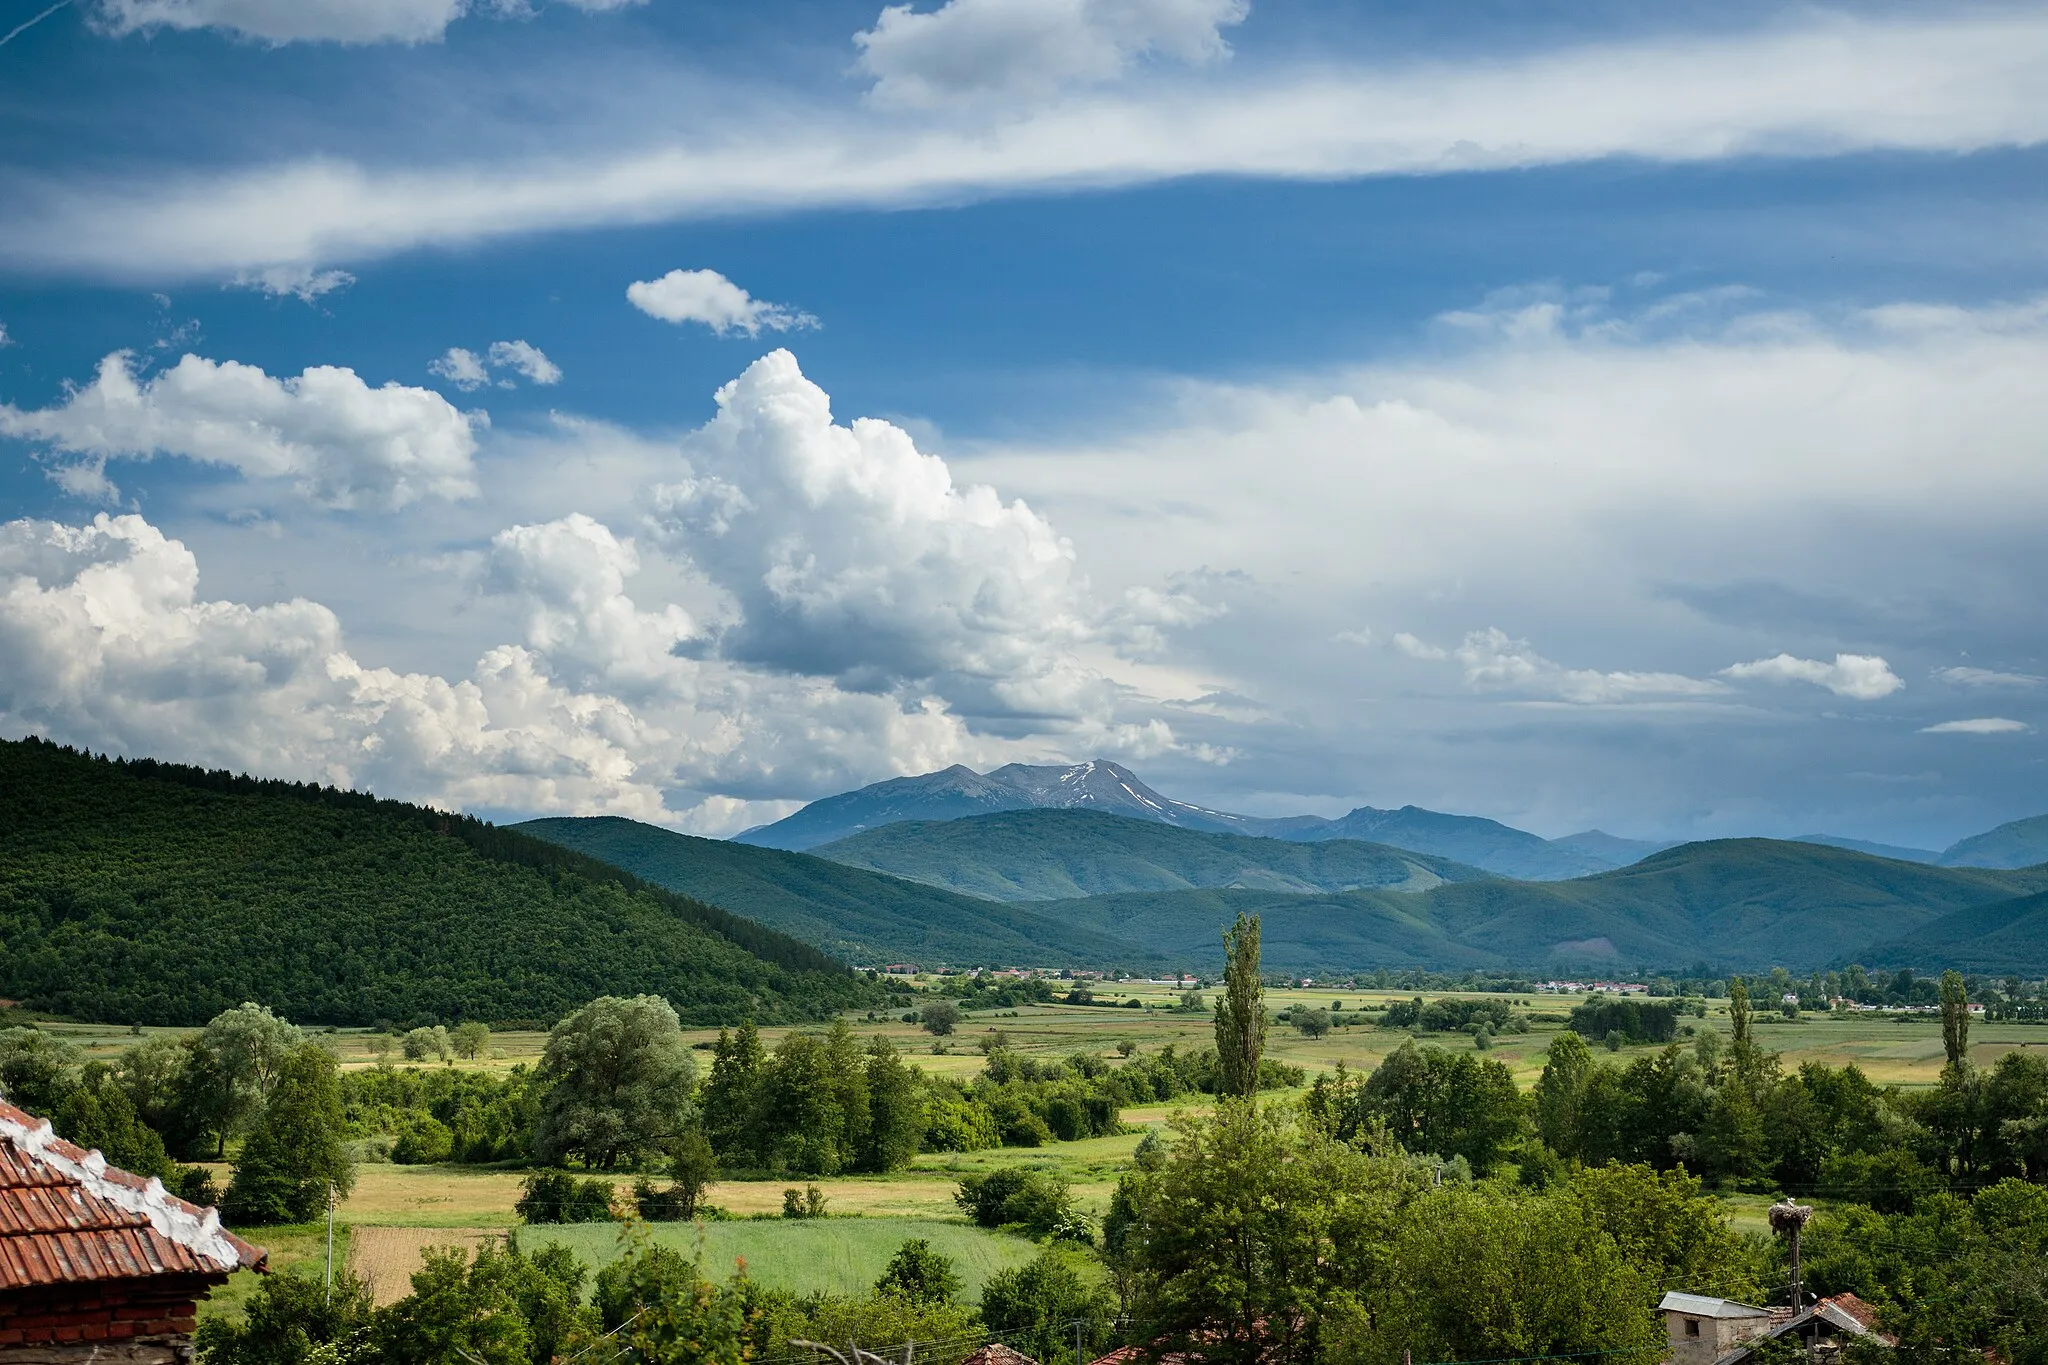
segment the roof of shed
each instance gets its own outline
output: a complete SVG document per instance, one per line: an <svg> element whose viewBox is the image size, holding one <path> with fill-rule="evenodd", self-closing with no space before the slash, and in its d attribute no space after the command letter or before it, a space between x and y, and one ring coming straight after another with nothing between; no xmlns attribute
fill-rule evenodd
<svg viewBox="0 0 2048 1365"><path fill-rule="evenodd" d="M1770 1310L1737 1301L1672 1291L1665 1294L1657 1306L1658 1311L1673 1311L1694 1316L1720 1318L1749 1318L1770 1316Z"/></svg>
<svg viewBox="0 0 2048 1365"><path fill-rule="evenodd" d="M239 1267L263 1269L268 1253L221 1228L216 1210L195 1205L168 1193L157 1179L141 1177L108 1165L102 1155L56 1137L49 1123L0 1101L0 1291L59 1284L172 1275L223 1277Z"/></svg>

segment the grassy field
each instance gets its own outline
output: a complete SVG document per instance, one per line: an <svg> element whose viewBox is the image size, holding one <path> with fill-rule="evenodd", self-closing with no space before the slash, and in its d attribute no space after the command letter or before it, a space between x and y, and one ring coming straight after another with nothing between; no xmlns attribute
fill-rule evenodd
<svg viewBox="0 0 2048 1365"><path fill-rule="evenodd" d="M922 1238L954 1261L968 1301L976 1298L989 1275L1022 1264L1036 1254L1036 1246L1025 1239L953 1221L919 1218L826 1218L814 1220L770 1220L648 1225L645 1235L698 1256L705 1275L719 1279L743 1265L749 1277L765 1286L805 1293L820 1291L855 1294L868 1290L905 1239ZM567 1246L594 1269L619 1256L626 1245L621 1229L614 1225L588 1224L525 1229L519 1235L523 1248L555 1243Z"/></svg>
<svg viewBox="0 0 2048 1365"><path fill-rule="evenodd" d="M1030 1254L1028 1244L966 1225L952 1199L963 1176L1015 1165L1045 1170L1069 1180L1080 1208L1099 1219L1143 1132L1206 1102L1192 1098L1125 1111L1126 1135L1029 1149L926 1154L892 1176L719 1182L707 1192L708 1202L741 1220L778 1212L788 1186L817 1183L833 1216L816 1222L773 1219L710 1223L704 1232L706 1265L723 1267L743 1257L756 1279L796 1289L856 1290L870 1283L904 1237L925 1236L957 1260L972 1289L990 1272ZM1214 1040L1208 1015L1175 1012L1180 989L1168 982L1097 987L1098 999L1139 1002L1142 1008L1035 1006L970 1016L950 1038L935 1039L897 1017L849 1017L857 1032L885 1036L929 1072L964 1078L979 1072L992 1031L1018 1051L1043 1058L1087 1051L1118 1065L1117 1045L1127 1042L1140 1052L1207 1047ZM342 1207L336 1254L375 1278L380 1294L401 1293L425 1246L497 1234L514 1226L521 1171L371 1164L360 1167L357 1187ZM1901 1023L1889 1015L1807 1016L1795 1022L1759 1013L1757 1037L1792 1069L1805 1061L1858 1065L1879 1084L1919 1087L1936 1083L1944 1059L1938 1017L1919 1015ZM1316 1075L1342 1063L1366 1071L1411 1037L1453 1049L1473 1046L1465 1035L1413 1035L1364 1023L1360 1013L1414 993L1318 989L1270 989L1267 1004L1276 1010L1298 1003L1335 1010L1339 1025L1315 1040L1277 1023L1268 1034L1268 1055ZM1532 1017L1528 1033L1499 1035L1490 1051L1527 1087L1540 1075L1545 1051L1577 997L1515 997L1517 1011ZM318 1275L324 1250L322 1228L286 1228L258 1234L280 1270ZM2048 1047L2048 1027L1975 1024L1971 1053L1981 1067L2016 1048ZM49 1023L42 1026L109 1060L155 1030ZM489 1056L456 1067L496 1070L537 1061L546 1041L538 1031L495 1034ZM594 1225L532 1232L570 1245L596 1264L617 1253L617 1227ZM323 1032L349 1068L404 1061L363 1030ZM1762 1231L1764 1197L1732 1196L1726 1201L1738 1228ZM236 1313L253 1288L253 1276L239 1274L207 1311ZM1684 1028L1728 1031L1725 1002L1710 1002L1707 1018L1686 1020ZM695 1245L696 1230L662 1225L652 1235ZM1627 1046L1605 1060L1622 1064L1658 1049ZM702 1062L717 1030L692 1030ZM791 1030L762 1030L770 1049Z"/></svg>

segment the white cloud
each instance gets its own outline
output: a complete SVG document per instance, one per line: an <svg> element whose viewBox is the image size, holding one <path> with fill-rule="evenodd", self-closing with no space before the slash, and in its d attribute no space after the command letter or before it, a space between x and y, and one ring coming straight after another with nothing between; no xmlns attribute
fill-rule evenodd
<svg viewBox="0 0 2048 1365"><path fill-rule="evenodd" d="M307 41L329 41L347 44L431 42L441 38L447 26L469 9L468 0L99 0L98 21L115 36L156 28L189 29L213 28L274 44Z"/></svg>
<svg viewBox="0 0 2048 1365"><path fill-rule="evenodd" d="M980 127L780 101L774 124L736 113L725 127L697 126L686 141L647 140L610 154L586 154L587 145L618 146L617 128L585 129L579 142L557 127L534 156L426 166L372 166L331 158L154 179L80 177L0 209L0 260L130 277L226 272L280 261L355 260L418 247L578 226L826 206L912 204L1031 192L1049 187L1130 185L1201 174L1321 179L1535 167L1622 156L1680 164L1748 155L1830 155L1885 150L1956 152L2036 144L2048 137L2048 102L2038 99L2039 74L2048 59L2048 15L2021 9L1952 9L1896 21L1826 15L1723 36L1676 35L1418 67L1333 62L1063 100Z"/></svg>
<svg viewBox="0 0 2048 1365"><path fill-rule="evenodd" d="M4 323L0 323L0 348L4 348L18 344L9 334Z"/></svg>
<svg viewBox="0 0 2048 1365"><path fill-rule="evenodd" d="M2048 678L2037 675L1991 670L1967 666L1955 666L1938 670L1935 676L1950 683L1973 688L2033 688L2048 684Z"/></svg>
<svg viewBox="0 0 2048 1365"><path fill-rule="evenodd" d="M429 372L446 380L460 390L467 392L483 387L490 382L489 372L482 357L462 347L451 347L440 357L428 364Z"/></svg>
<svg viewBox="0 0 2048 1365"><path fill-rule="evenodd" d="M561 380L563 373L540 349L523 340L493 342L484 355L459 347L452 347L428 366L429 371L463 391L470 392L492 383L492 370L509 370L538 385L553 385ZM496 381L500 388L516 388L514 380L501 378Z"/></svg>
<svg viewBox="0 0 2048 1365"><path fill-rule="evenodd" d="M327 507L395 509L421 498L461 499L476 494L473 461L476 444L471 421L437 394L392 383L373 389L347 367L311 367L295 378L273 378L256 367L186 355L176 365L143 382L126 351L105 357L92 384L72 391L60 406L31 411L0 404L0 434L38 442L102 465L109 459L173 455L236 469L251 480L289 480L301 495Z"/></svg>
<svg viewBox="0 0 2048 1365"><path fill-rule="evenodd" d="M255 270L237 271L229 283L235 287L254 289L274 297L294 297L309 304L326 295L343 289L355 283L355 277L347 271L336 269L317 270L307 265L277 265Z"/></svg>
<svg viewBox="0 0 2048 1365"><path fill-rule="evenodd" d="M213 29L275 45L299 42L331 42L355 45L387 43L414 44L441 41L449 24L469 13L511 18L531 17L533 10L530 0L97 0L96 24L114 37L161 28L184 30ZM571 6L589 12L612 11L648 3L644 0L566 0Z"/></svg>
<svg viewBox="0 0 2048 1365"><path fill-rule="evenodd" d="M511 369L536 385L548 386L558 383L563 377L563 371L538 348L523 340L493 342L487 354L491 366Z"/></svg>
<svg viewBox="0 0 2048 1365"><path fill-rule="evenodd" d="M1938 734L1957 733L1961 734L1984 735L2022 733L2030 731L2032 727L2021 721L2004 718L1989 717L1947 721L1923 728L1921 733Z"/></svg>
<svg viewBox="0 0 2048 1365"><path fill-rule="evenodd" d="M529 602L526 645L560 665L572 662L580 671L579 685L635 690L652 686L673 675L675 646L698 633L686 610L671 603L658 612L642 612L626 594L626 581L640 572L641 562L633 540L616 538L608 527L579 512L547 524L514 526L493 537L489 561L491 590L521 595Z"/></svg>
<svg viewBox="0 0 2048 1365"><path fill-rule="evenodd" d="M1242 22L1247 12L1246 0L948 0L936 10L919 13L906 4L884 7L873 28L855 35L860 70L875 80L870 96L882 105L922 108L970 96L1040 96L1070 85L1105 82L1122 74L1135 60L1151 54L1193 64L1217 59L1229 53L1219 29Z"/></svg>
<svg viewBox="0 0 2048 1365"><path fill-rule="evenodd" d="M1622 703L1650 699L1709 696L1726 691L1724 684L1667 672L1608 671L1568 668L1536 653L1528 641L1511 638L1497 627L1469 633L1455 653L1468 685L1481 690L1507 690L1585 705Z"/></svg>
<svg viewBox="0 0 2048 1365"><path fill-rule="evenodd" d="M1401 653L1411 658L1426 661L1442 661L1448 659L1449 655L1443 648L1429 644L1409 632L1397 632L1391 639L1391 645Z"/></svg>
<svg viewBox="0 0 2048 1365"><path fill-rule="evenodd" d="M817 320L807 313L753 298L747 291L714 270L673 270L656 280L632 282L625 293L634 307L653 317L673 323L699 322L722 336L736 331L754 337L763 330L786 331L818 326Z"/></svg>
<svg viewBox="0 0 2048 1365"><path fill-rule="evenodd" d="M1755 680L1776 683L1807 683L1823 687L1837 695L1859 700L1874 700L1888 696L1905 686L1882 657L1838 653L1832 662L1799 658L1786 653L1733 665L1721 671L1725 676L1741 680Z"/></svg>
<svg viewBox="0 0 2048 1365"><path fill-rule="evenodd" d="M909 434L881 420L834 423L827 394L803 376L793 355L781 349L759 359L717 393L718 414L684 444L690 476L655 491L663 535L737 602L740 617L720 642L728 657L796 673L834 677L854 689L883 690L925 680L956 708L1076 717L1102 708L1102 679L1072 663L1071 651L1103 630L1107 619L1075 572L1073 551L1048 522L1020 501L1005 502L989 486L957 486L943 460L917 450Z"/></svg>

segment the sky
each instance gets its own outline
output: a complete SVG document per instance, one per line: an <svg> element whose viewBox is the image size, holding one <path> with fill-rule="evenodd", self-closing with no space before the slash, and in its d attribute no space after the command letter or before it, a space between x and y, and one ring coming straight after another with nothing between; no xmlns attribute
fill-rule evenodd
<svg viewBox="0 0 2048 1365"><path fill-rule="evenodd" d="M1930 848L2048 807L2048 19L2040 5L1238 0L782 0L0 0L0 734L360 787L500 818L605 812L723 836L854 785L948 766L1116 759L1177 798L1259 815L1420 804L1560 835L1588 828L1655 839L1827 833Z"/></svg>

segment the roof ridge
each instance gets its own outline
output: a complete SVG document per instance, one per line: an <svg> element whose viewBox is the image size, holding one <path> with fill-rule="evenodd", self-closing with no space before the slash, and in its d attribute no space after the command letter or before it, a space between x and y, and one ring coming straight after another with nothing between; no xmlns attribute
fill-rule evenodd
<svg viewBox="0 0 2048 1365"><path fill-rule="evenodd" d="M217 1209L198 1206L170 1193L157 1177L142 1177L110 1165L97 1149L87 1150L57 1136L51 1123L0 1100L0 1139L13 1145L35 1163L52 1168L90 1194L126 1212L144 1218L156 1233L229 1271L262 1262L263 1252L222 1229Z"/></svg>

